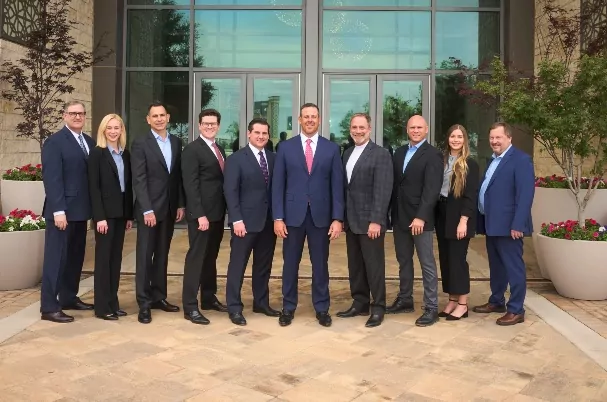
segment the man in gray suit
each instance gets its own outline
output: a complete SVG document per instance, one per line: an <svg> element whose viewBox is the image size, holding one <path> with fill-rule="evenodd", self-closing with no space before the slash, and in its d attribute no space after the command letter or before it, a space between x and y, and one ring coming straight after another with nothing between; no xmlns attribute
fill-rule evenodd
<svg viewBox="0 0 607 402"><path fill-rule="evenodd" d="M337 314L338 317L347 318L372 313L365 326L370 327L379 326L383 321L386 302L385 269L385 259L384 244L388 210L393 186L393 172L391 156L387 150L370 141L371 119L366 113L357 113L352 116L350 123L350 135L355 145L344 152L343 161L347 181L346 192L346 215L345 220L347 251L350 286L353 303L350 308ZM373 300L371 304L370 293Z"/></svg>

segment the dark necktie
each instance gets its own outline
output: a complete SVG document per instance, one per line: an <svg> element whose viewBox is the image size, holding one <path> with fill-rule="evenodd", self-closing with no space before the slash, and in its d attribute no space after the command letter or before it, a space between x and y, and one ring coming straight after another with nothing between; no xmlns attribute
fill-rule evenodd
<svg viewBox="0 0 607 402"><path fill-rule="evenodd" d="M83 137L81 133L79 136L78 134L79 143L81 148L85 155L86 156L88 156L88 153L84 144Z"/></svg>
<svg viewBox="0 0 607 402"><path fill-rule="evenodd" d="M212 145L213 146L215 153L219 163L220 167L223 173L224 167L224 162L223 157L216 143L214 141Z"/></svg>
<svg viewBox="0 0 607 402"><path fill-rule="evenodd" d="M260 160L260 164L263 176L267 185L269 178L269 174L267 162L262 151L259 151Z"/></svg>

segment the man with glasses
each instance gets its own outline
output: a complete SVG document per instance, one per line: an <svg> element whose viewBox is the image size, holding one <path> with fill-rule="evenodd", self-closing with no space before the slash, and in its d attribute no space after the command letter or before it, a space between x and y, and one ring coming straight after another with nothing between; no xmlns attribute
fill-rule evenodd
<svg viewBox="0 0 607 402"><path fill-rule="evenodd" d="M214 310L227 313L227 309L217 298L217 274L216 261L223 236L226 205L223 191L225 151L215 140L220 127L221 115L216 109L205 109L199 113L199 138L186 146L183 152L182 167L183 181L186 197L186 205L188 228L189 247L185 260L182 296L185 318L195 324L207 325L211 322L199 312L197 295L199 288L201 295L201 309L206 310Z"/></svg>
<svg viewBox="0 0 607 402"><path fill-rule="evenodd" d="M95 144L92 138L82 132L85 122L86 113L84 103L73 101L65 105L63 118L66 126L45 141L42 151L42 173L46 196L42 213L46 221L43 272L41 295L41 319L61 323L73 322L74 318L62 310L93 310L93 305L82 302L77 296L85 253L87 222L92 216L88 184L88 154Z"/></svg>

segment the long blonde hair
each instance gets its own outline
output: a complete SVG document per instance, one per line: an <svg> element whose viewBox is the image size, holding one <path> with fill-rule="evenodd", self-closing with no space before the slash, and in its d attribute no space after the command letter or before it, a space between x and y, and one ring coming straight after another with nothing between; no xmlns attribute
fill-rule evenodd
<svg viewBox="0 0 607 402"><path fill-rule="evenodd" d="M452 133L456 130L460 130L463 134L464 140L462 148L453 165L451 178L450 182L450 186L453 190L454 197L458 198L462 196L466 185L466 180L468 169L467 159L470 155L469 137L465 128L461 125L455 124L447 130L445 145L444 160L445 166L448 162L448 158L451 153L451 148L449 144L449 139Z"/></svg>
<svg viewBox="0 0 607 402"><path fill-rule="evenodd" d="M124 123L122 119L119 115L115 114L107 114L102 120L99 127L97 135L97 146L101 148L107 148L107 140L105 135L105 131L109 123L112 119L116 119L120 124L122 128L120 136L118 140L118 144L121 149L124 150L126 146L126 131Z"/></svg>

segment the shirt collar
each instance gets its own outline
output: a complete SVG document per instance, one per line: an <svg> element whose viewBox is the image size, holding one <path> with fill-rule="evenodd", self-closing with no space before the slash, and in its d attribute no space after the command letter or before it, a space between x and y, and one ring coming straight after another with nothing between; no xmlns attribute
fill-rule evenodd
<svg viewBox="0 0 607 402"><path fill-rule="evenodd" d="M300 135L302 143L305 145L306 142L308 138L312 139L312 143L317 144L319 135L317 131L312 137L308 137L305 134L301 133Z"/></svg>
<svg viewBox="0 0 607 402"><path fill-rule="evenodd" d="M419 143L414 146L409 146L409 150L415 150L420 149L418 148L426 142L426 139L423 139L423 140L419 142Z"/></svg>
<svg viewBox="0 0 607 402"><path fill-rule="evenodd" d="M365 143L366 144L360 145L355 145L355 149L357 149L361 151L363 151L366 147L369 144L370 140Z"/></svg>
<svg viewBox="0 0 607 402"><path fill-rule="evenodd" d="M251 149L254 154L254 155L258 156L260 151L250 143L248 143L249 148ZM264 157L264 159L266 155L265 150L266 149L262 149L261 152L263 153Z"/></svg>
<svg viewBox="0 0 607 402"><path fill-rule="evenodd" d="M107 146L110 151L111 154L120 155L124 154L123 153L123 149L119 146L118 145L118 150L116 150L110 146L109 145Z"/></svg>
<svg viewBox="0 0 607 402"><path fill-rule="evenodd" d="M214 140L210 140L205 137L201 135L200 134L200 138L209 146L212 147L215 142Z"/></svg>
<svg viewBox="0 0 607 402"><path fill-rule="evenodd" d="M80 132L82 133L77 133L72 130L66 125L65 127L75 136L78 137L82 134L84 133Z"/></svg>
<svg viewBox="0 0 607 402"><path fill-rule="evenodd" d="M510 144L510 145L501 155L497 156L496 155L495 153L492 154L492 158L495 159L503 159L503 158L512 147L512 144Z"/></svg>
<svg viewBox="0 0 607 402"><path fill-rule="evenodd" d="M169 139L170 134L167 130L167 134L166 139L164 139L156 132L152 129L151 131L154 136L156 139L157 140L165 141Z"/></svg>

